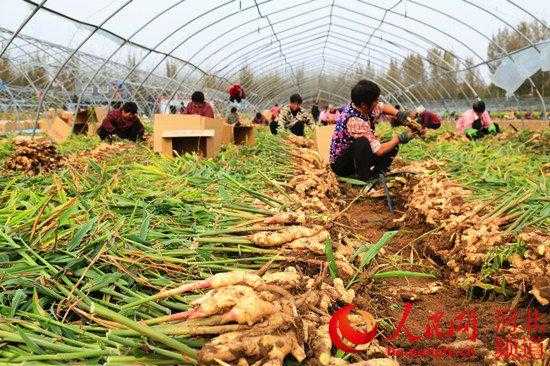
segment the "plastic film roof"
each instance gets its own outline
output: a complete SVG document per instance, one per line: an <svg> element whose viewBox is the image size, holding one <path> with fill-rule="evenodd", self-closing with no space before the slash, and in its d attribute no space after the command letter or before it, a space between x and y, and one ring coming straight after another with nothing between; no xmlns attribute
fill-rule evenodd
<svg viewBox="0 0 550 366"><path fill-rule="evenodd" d="M495 83L502 87L529 79L531 69L548 65L549 44L524 36L529 54L527 58L499 47L495 60L487 59L487 47L494 33L503 28L519 34L517 26L521 21L536 22L548 33L546 22L550 14L548 1L484 0L305 0L103 0L85 1L63 0L1 0L0 5L0 56L7 61L0 66L0 108L22 110L33 108L39 113L46 108L71 101L79 104L118 100L136 100L142 108L153 110L154 103L161 99L177 102L187 100L193 90L203 90L219 110L225 109L226 89L231 82L245 80L248 94L246 109L258 110L274 103L284 104L291 93L300 92L305 100L339 104L348 100L351 85L360 78L373 78L380 84L385 100L410 107L420 104L448 109L463 108L479 95L479 86L497 76ZM421 62L408 63L407 78L394 78L387 70L412 54L419 54ZM497 70L494 61L510 65L517 74L512 82L507 79L510 69ZM546 110L540 87L532 83L534 99ZM432 67L440 68L440 80L428 80ZM427 56L430 49L440 50L435 59ZM470 78L459 77L469 70L475 70ZM460 76L450 80L445 78L446 73ZM535 60L534 65L524 66L525 60Z"/></svg>

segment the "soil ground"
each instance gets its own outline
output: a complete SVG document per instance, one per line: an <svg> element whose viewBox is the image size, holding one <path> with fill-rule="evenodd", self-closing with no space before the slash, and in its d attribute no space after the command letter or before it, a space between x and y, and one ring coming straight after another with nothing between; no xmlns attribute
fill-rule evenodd
<svg viewBox="0 0 550 366"><path fill-rule="evenodd" d="M404 203L396 198L396 213L390 213L384 199L360 198L354 202L338 220L336 226L343 230L355 233L358 239L364 242L375 243L387 230L399 230L398 234L387 244L366 271L362 279L363 285L357 290L356 305L372 312L377 320L382 333L379 337L380 344L387 347L401 348L407 351L445 346L455 341L464 340L474 331L472 327L467 334L456 332L457 336L422 337L432 314L441 312L441 330L447 332L452 319L467 311L477 319L478 339L483 342L482 347L490 351L495 351L496 341L503 333L496 328L503 320L512 327L516 324L526 330L528 319L534 319L535 308L539 315L539 326L534 333L542 339L550 337L550 312L548 307L541 307L531 298L505 298L494 293L476 294L457 287L451 283L449 273L442 260L431 255L430 246L447 244L439 242L445 239L433 236L418 240L418 237L430 230L428 226L408 223L397 224L393 222L404 213ZM398 357L399 365L484 365L484 356L478 353L475 357ZM402 270L438 273L437 279L401 278L374 281L370 279L372 274L382 270ZM411 343L403 333L393 342L388 339L402 317L404 307L407 302L413 302L413 308L405 324L413 334L422 338ZM359 190L349 189L345 193L348 202L358 195ZM517 313L517 322L512 321ZM500 315L504 312L508 315Z"/></svg>

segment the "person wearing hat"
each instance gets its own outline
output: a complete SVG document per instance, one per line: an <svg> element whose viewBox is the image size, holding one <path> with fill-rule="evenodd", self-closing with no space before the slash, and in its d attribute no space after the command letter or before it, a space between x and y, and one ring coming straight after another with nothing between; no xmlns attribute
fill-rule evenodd
<svg viewBox="0 0 550 366"><path fill-rule="evenodd" d="M496 124L492 122L488 112L486 110L485 103L480 100L473 103L472 109L470 109L463 113L461 117L457 120L456 127L457 131L467 137L468 139L473 140L481 138L488 134L496 134L500 131L500 127Z"/></svg>
<svg viewBox="0 0 550 366"><path fill-rule="evenodd" d="M442 120L440 116L434 112L428 111L422 106L420 106L415 109L413 116L422 127L430 129L437 129L441 126Z"/></svg>

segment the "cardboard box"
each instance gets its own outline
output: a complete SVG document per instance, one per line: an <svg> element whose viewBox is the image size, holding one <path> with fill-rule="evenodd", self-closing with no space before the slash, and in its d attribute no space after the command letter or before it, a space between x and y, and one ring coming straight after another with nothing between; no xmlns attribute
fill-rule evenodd
<svg viewBox="0 0 550 366"><path fill-rule="evenodd" d="M233 128L222 119L214 119L196 115L168 114L156 114L154 117L154 151L158 152L167 157L172 157L175 151L179 153L195 152L201 156L208 158L215 156L220 150L222 145L230 143L233 138Z"/></svg>
<svg viewBox="0 0 550 366"><path fill-rule="evenodd" d="M46 118L39 120L39 125L40 129L56 143L61 143L65 141L72 133L73 126L67 124L64 120L57 116L52 119Z"/></svg>
<svg viewBox="0 0 550 366"><path fill-rule="evenodd" d="M109 111L109 108L106 106L96 106L92 108L95 114L96 120L99 124L101 124L107 115Z"/></svg>
<svg viewBox="0 0 550 366"><path fill-rule="evenodd" d="M329 164L330 154L330 148L332 136L336 125L329 125L327 126L317 126L315 131L315 135L316 145L320 156L323 163Z"/></svg>
<svg viewBox="0 0 550 366"><path fill-rule="evenodd" d="M74 134L87 134L88 136L97 135L97 130L107 115L109 110L106 106L95 106L93 107L83 108L77 113L73 131Z"/></svg>
<svg viewBox="0 0 550 366"><path fill-rule="evenodd" d="M30 120L17 121L5 120L0 120L0 135L13 133L24 130L29 130L33 128L34 126L34 121Z"/></svg>

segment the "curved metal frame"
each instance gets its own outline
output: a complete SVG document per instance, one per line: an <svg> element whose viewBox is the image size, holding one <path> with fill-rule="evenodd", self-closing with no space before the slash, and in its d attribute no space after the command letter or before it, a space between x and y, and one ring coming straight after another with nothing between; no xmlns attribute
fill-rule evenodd
<svg viewBox="0 0 550 366"><path fill-rule="evenodd" d="M148 98L147 87L157 95L168 93L171 101L184 90L191 90L208 77L215 77L214 88L222 93L228 83L236 77L242 67L251 62L259 77L288 70L291 78L284 78L279 90L269 90L274 97L267 99L268 81L258 83L249 93L249 101L258 106L279 101L285 90L296 88L310 99L317 99L322 92L334 98L347 99L342 91L350 86L349 73L356 72L356 65L369 64L386 71L390 59L402 62L405 56L402 51L419 54L424 64L429 60L419 52L429 50L422 43L451 53L457 61L456 69L441 58L438 63L454 69L440 74L444 75L470 70L490 62L458 37L415 17L408 16L394 9L404 0L398 0L387 8L367 0L354 0L361 7L352 9L333 0L328 4L312 9L293 11L301 6L312 4L315 0L307 0L284 8L276 7L269 12L263 11L262 6L276 0L257 0L238 11L228 10L225 14L207 22L195 31L178 40L179 33L190 25L199 21L212 11L228 8L234 1L223 1L174 28L151 48L132 41L135 37L161 16L168 14L187 0L180 0L165 8L160 9L142 24L126 39L105 28L106 23L114 18L134 0L126 0L97 25L85 22L46 7L47 1L20 0L34 7L0 50L1 57L21 35L29 21L40 11L45 11L93 29L74 49L57 48L60 59L38 102L35 123L41 114L45 101L57 80L74 57L80 57L81 50L97 32L102 31L122 41L106 58L95 59L86 57L91 63L87 66L92 72L78 95L77 109L90 86L113 65L112 60L127 45L145 50L145 54L128 71L117 70L124 84L134 73L139 81L131 82L134 97ZM384 75L375 75L380 78L385 97L411 105L430 100L446 100L445 96L455 95L439 80L428 79L407 84ZM206 44L185 60L175 55L180 48L219 22L237 18L242 11L255 11L259 16L251 16L224 32L223 37L229 37L228 42L214 51L203 55L210 47ZM440 42L434 42L420 30L410 30L385 18L389 14L405 17L430 33L436 33L459 45L481 62L468 66L465 61ZM235 43L254 33L236 34L244 27L265 20L267 25L258 28L258 33L262 29L269 29L270 35L254 40L239 49L230 57L219 60L206 71L199 66L213 54L231 50ZM321 33L310 27L300 34L298 30L313 22L304 21L278 31L274 26L304 18L313 13L328 10L328 15L316 17L315 21L328 19ZM458 23L489 42L489 36L451 14L415 0L406 0L411 4ZM483 8L469 0L459 1L487 14L521 36L530 46L539 51L536 44L500 15ZM465 80L456 80L455 86L464 99L477 98L479 93ZM176 72L170 77L160 76L156 71L166 61L177 61ZM341 75L343 81L339 87L331 91L322 88L324 80L331 75ZM505 1L549 30L544 22L512 0ZM146 71L140 69L152 54L160 56L160 61ZM546 102L531 77L527 79L539 98L543 110L546 115ZM177 40L168 53L158 49L169 40ZM295 69L300 63L305 76L301 84ZM368 7L383 11L382 17L368 14ZM514 61L509 52L496 45L503 57ZM187 80L197 70L202 77L191 82ZM333 20L336 10L345 13L337 16L345 25ZM377 22L377 26L362 24L361 19ZM277 14L286 14L274 23L270 17ZM178 79L180 72L190 66L183 78ZM288 49L289 45L300 48L299 53ZM344 34L348 31L356 33L359 38ZM362 57L367 50L370 56ZM35 84L28 77L30 86ZM370 43L374 39L378 40L376 44ZM366 77L374 77L368 72ZM396 39L387 39L386 35Z"/></svg>

